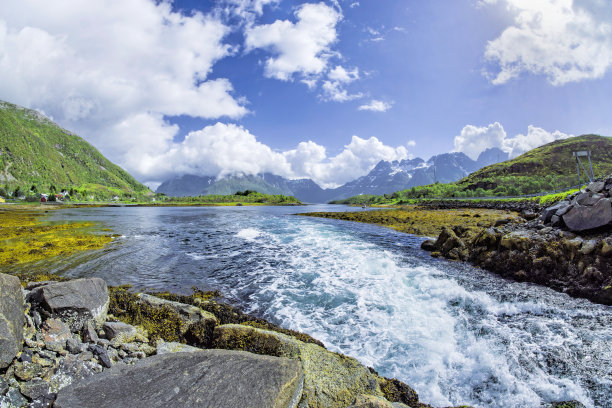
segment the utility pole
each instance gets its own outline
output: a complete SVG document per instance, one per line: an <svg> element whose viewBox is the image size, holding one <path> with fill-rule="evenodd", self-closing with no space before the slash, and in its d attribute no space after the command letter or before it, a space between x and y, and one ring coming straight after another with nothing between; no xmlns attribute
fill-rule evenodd
<svg viewBox="0 0 612 408"><path fill-rule="evenodd" d="M576 162L578 178L578 184L580 187L581 181L580 168L582 167L583 171L590 182L593 182L594 178L594 174L593 169L591 158L591 151L589 150L587 151L573 151L573 157L575 158ZM587 157L589 166L589 170L586 169L580 157Z"/></svg>

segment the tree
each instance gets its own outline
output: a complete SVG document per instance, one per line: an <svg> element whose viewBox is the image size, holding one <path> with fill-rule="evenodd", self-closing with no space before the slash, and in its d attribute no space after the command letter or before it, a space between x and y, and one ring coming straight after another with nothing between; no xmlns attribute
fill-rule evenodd
<svg viewBox="0 0 612 408"><path fill-rule="evenodd" d="M19 186L17 187L16 187L13 193L13 197L16 198L20 197L24 195L22 191Z"/></svg>
<svg viewBox="0 0 612 408"><path fill-rule="evenodd" d="M30 189L31 192L36 193L37 193L37 189L36 185L32 185Z"/></svg>

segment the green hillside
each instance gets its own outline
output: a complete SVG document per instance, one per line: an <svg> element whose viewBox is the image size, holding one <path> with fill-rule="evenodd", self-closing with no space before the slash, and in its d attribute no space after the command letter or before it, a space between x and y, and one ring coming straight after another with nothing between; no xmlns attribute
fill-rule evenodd
<svg viewBox="0 0 612 408"><path fill-rule="evenodd" d="M148 188L136 180L125 171L105 158L100 152L80 137L62 128L38 112L5 102L0 102L0 195L13 195L16 189L27 195L31 192L48 193L54 191L71 190L82 199L94 198L103 199L117 195L122 198L143 196L151 193Z"/></svg>
<svg viewBox="0 0 612 408"><path fill-rule="evenodd" d="M488 166L473 173L456 183L464 190L476 190L480 188L485 190L510 189L514 188L519 189L519 193L526 194L536 193L541 191L559 189L578 184L575 158L571 155L573 151L591 150L592 160L595 177L601 177L612 173L612 137L607 137L595 135L585 135L571 138L556 141L532 150L512 160ZM582 158L584 165L588 170L588 160ZM581 182L585 181L584 175Z"/></svg>
<svg viewBox="0 0 612 408"><path fill-rule="evenodd" d="M593 135L585 135L561 140L541 146L511 160L485 167L456 182L444 184L440 183L415 187L382 196L356 196L339 203L400 203L405 200L453 197L518 196L567 189L578 184L578 179L575 159L572 155L573 151L591 150L594 174L596 178L612 174L612 137ZM588 170L588 161L582 157L583 164ZM582 183L586 181L585 176L581 169Z"/></svg>

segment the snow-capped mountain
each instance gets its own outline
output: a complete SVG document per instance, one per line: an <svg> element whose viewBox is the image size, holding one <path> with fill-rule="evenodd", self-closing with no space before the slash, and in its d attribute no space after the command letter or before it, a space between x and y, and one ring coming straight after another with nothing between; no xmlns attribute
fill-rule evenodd
<svg viewBox="0 0 612 408"><path fill-rule="evenodd" d="M421 185L431 184L437 182L446 183L456 181L485 166L508 159L508 154L494 147L481 153L477 160L473 160L463 153L447 153L434 156L426 161L420 158L391 162L381 161L366 175L333 189L323 189L310 179L291 180L268 173L258 175L238 176L231 176L219 179L213 177L186 175L164 182L157 190L157 192L175 196L216 194L229 194L249 189L268 194L279 194L292 195L304 202L311 203L327 202L362 194L385 194Z"/></svg>

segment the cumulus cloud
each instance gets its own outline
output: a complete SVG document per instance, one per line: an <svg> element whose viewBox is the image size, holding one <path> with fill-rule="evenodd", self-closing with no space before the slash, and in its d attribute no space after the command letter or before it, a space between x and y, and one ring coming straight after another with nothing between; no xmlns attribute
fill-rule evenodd
<svg viewBox="0 0 612 408"><path fill-rule="evenodd" d="M515 0L481 0L479 4L492 4L504 2L510 12L514 13L514 24L503 31L501 35L486 46L485 57L497 66L496 71L487 73L493 84L502 84L518 76L524 71L546 76L551 84L558 85L603 77L612 65L612 5L609 1L587 0L543 0L537 1Z"/></svg>
<svg viewBox="0 0 612 408"><path fill-rule="evenodd" d="M557 130L551 133L541 128L531 125L528 128L527 134L519 134L512 138L504 140L502 150L508 152L511 158L513 158L535 148L554 141L571 137L575 135L566 134Z"/></svg>
<svg viewBox="0 0 612 408"><path fill-rule="evenodd" d="M164 146L164 151L153 148L139 150L139 154L130 158L129 165L138 176L147 177L149 184L154 185L170 177L182 174L192 174L222 177L229 175L248 175L268 172L290 178L310 178L323 187L335 187L366 174L381 160L401 160L409 156L404 146L395 147L387 146L374 136L366 140L354 135L338 154L331 156L327 154L326 148L312 141L302 142L294 149L282 152L274 151L268 146L260 142L246 129L238 125L218 123L188 134L182 142L172 142L172 137L177 131L176 127L163 122L162 118L149 115L138 115L118 125L114 131L128 136L135 129L150 129L147 137ZM139 140L135 139L131 143L138 144Z"/></svg>
<svg viewBox="0 0 612 408"><path fill-rule="evenodd" d="M285 81L292 80L295 75L309 76L323 73L327 67L329 58L334 54L330 47L337 39L336 25L342 18L341 13L334 8L322 3L315 4L307 3L297 8L295 15L297 21L294 23L288 20L278 20L271 24L255 25L245 30L245 43L247 52L257 49L264 49L275 55L265 60L265 76Z"/></svg>
<svg viewBox="0 0 612 408"><path fill-rule="evenodd" d="M102 146L105 155L144 178L147 162L139 163L140 158L153 157L166 152L177 129L163 121L163 116L184 115L213 119L224 117L238 119L248 112L242 99L234 96L232 84L225 78L209 79L213 66L219 60L232 54L232 47L223 41L231 29L215 16L197 13L187 16L172 11L170 3L147 0L91 0L84 2L61 0L50 2L31 0L7 0L0 3L0 88L2 98L46 112L65 127L85 136L97 146Z"/></svg>
<svg viewBox="0 0 612 408"><path fill-rule="evenodd" d="M362 105L358 107L358 110L362 111L364 110L376 112L385 112L391 108L392 106L391 104L383 101L373 99L367 104Z"/></svg>
<svg viewBox="0 0 612 408"><path fill-rule="evenodd" d="M455 151L464 153L471 158L476 160L479 154L488 148L496 147L501 148L506 137L506 133L501 124L496 122L485 127L479 127L471 125L467 125L462 129L461 134L455 137L454 142Z"/></svg>
<svg viewBox="0 0 612 408"><path fill-rule="evenodd" d="M510 158L516 157L530 150L548 143L573 136L559 131L549 132L541 128L531 125L528 126L527 134L519 134L509 138L503 127L498 121L485 127L479 127L471 125L467 125L462 129L461 134L455 137L454 142L455 151L464 153L471 158L476 160L481 152L489 148L498 148L508 153Z"/></svg>
<svg viewBox="0 0 612 408"><path fill-rule="evenodd" d="M293 178L309 177L323 187L336 187L366 174L381 160L391 161L396 160L402 160L408 157L407 149L402 146L395 147L387 146L375 137L364 139L357 136L353 136L350 143L344 147L343 151L332 157L327 157L325 148L311 141L300 143L296 149L282 153L292 168Z"/></svg>
<svg viewBox="0 0 612 408"><path fill-rule="evenodd" d="M327 80L323 81L321 88L322 88L323 94L321 95L323 100L331 100L339 102L345 102L363 97L363 93L357 93L351 94L346 90L345 86L359 78L359 71L357 67L349 71L343 67L338 65L327 73Z"/></svg>

